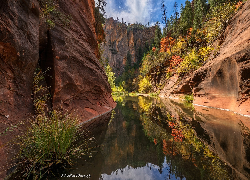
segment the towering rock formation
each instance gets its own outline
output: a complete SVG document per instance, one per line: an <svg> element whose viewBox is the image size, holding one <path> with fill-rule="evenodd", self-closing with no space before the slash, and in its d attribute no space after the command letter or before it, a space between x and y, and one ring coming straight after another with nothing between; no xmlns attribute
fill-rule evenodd
<svg viewBox="0 0 250 180"><path fill-rule="evenodd" d="M51 86L50 91L52 98L51 104L53 108L61 108L64 110L75 111L79 118L84 121L110 110L116 105L111 96L111 90L104 71L97 58L98 50L94 25L95 21L94 14L94 0L60 0L53 11L49 12L50 16L46 24L44 16L46 9L42 8L43 4L51 1L37 0L1 0L0 3L0 131L1 135L0 146L0 166L6 165L10 156L9 150L3 148L23 127L13 128L14 132L2 134L8 128L10 128L22 121L24 122L34 114L34 110L32 97L33 81L34 72L38 64L44 69L51 68L49 72L50 78L46 80L47 85ZM0 172L0 179L4 177L4 173ZM49 29L48 22L51 26ZM68 21L68 23L63 22Z"/></svg>
<svg viewBox="0 0 250 180"><path fill-rule="evenodd" d="M98 49L96 38L94 25L95 21L94 14L94 0L81 1L67 0L63 0L59 2L57 11L61 17L56 17L58 13L51 14L55 27L49 28L44 19L38 16L42 14L40 5L37 0L26 1L28 2L3 0L0 4L0 15L1 13L0 26L1 30L0 37L0 82L0 101L1 105L0 114L1 118L13 123L19 120L28 118L28 114L33 114L32 90L33 82L33 75L38 62L43 69L51 68L50 75L53 77L47 81L47 85L51 87L50 91L52 98L53 107L62 107L63 109L74 110L78 109L84 120L101 113L107 111L110 107L114 107L114 103L110 94L111 92L106 76L97 59ZM63 24L62 18L70 17L68 24Z"/></svg>
<svg viewBox="0 0 250 180"><path fill-rule="evenodd" d="M45 51L48 51L47 55L50 56L40 60L43 67L45 69L52 66L53 79L49 83L52 88L51 92L52 96L52 103L54 108L60 107L71 111L76 110L79 117L83 121L87 120L90 118L111 110L115 105L115 104L111 96L111 90L105 74L104 69L100 66L99 61L96 56L98 52L98 46L95 33L94 22L95 22L94 15L94 0L82 1L73 1L63 0L59 2L59 8L66 16L70 16L72 20L69 25L61 25L59 20L54 27L47 34L47 40Z"/></svg>
<svg viewBox="0 0 250 180"><path fill-rule="evenodd" d="M176 77L170 78L161 94L163 96L168 96L172 94L183 94L193 93L195 97L193 102L196 104L219 108L228 109L241 114L250 115L250 42L250 1L248 0L244 5L231 20L224 33L224 42L221 44L219 53L217 57L210 59L210 61L202 67L196 71L189 77L184 78L178 82Z"/></svg>
<svg viewBox="0 0 250 180"><path fill-rule="evenodd" d="M154 35L155 27L151 27L147 28L144 26L136 24L131 25L127 25L116 20L112 18L107 19L105 23L104 29L105 35L105 41L101 46L103 53L102 58L108 60L110 65L113 69L117 76L121 75L124 70L124 67L126 63L128 51L131 55L131 64L138 62L136 57L139 53L139 49L143 50L146 45L151 45Z"/></svg>

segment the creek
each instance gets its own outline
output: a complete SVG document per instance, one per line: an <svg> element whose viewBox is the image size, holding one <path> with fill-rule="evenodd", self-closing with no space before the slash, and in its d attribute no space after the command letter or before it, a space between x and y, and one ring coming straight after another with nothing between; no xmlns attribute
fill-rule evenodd
<svg viewBox="0 0 250 180"><path fill-rule="evenodd" d="M117 180L122 179L147 180L168 179L192 179L196 180L203 179L250 179L250 118L244 117L233 113L233 112L195 106L191 104L175 102L167 99L152 98L139 96L140 97L121 97L117 98L117 105L111 119L105 123L95 127L95 132L91 136L97 145L90 158L77 160L73 163L73 167L63 173L61 179L69 179L65 176L83 176L87 179L113 179Z"/></svg>

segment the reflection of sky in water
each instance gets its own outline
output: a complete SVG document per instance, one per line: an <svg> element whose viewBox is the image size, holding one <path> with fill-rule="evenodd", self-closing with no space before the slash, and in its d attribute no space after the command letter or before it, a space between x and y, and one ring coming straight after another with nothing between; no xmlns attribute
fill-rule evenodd
<svg viewBox="0 0 250 180"><path fill-rule="evenodd" d="M114 172L111 173L111 175L103 174L101 175L101 179L106 180L121 180L119 179L126 180L149 180L168 179L178 180L182 179L179 177L175 177L175 175L174 173L170 173L170 167L168 163L166 163L166 156L164 159L164 163L161 165L163 166L162 169L158 166L151 163L147 163L146 166L142 167L134 168L130 166L127 165L124 169L119 169ZM181 178L184 180L187 178Z"/></svg>

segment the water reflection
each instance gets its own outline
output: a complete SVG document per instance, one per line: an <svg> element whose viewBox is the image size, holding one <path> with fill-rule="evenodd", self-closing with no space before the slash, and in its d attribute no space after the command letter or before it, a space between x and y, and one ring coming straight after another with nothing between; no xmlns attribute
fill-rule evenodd
<svg viewBox="0 0 250 180"><path fill-rule="evenodd" d="M250 119L224 111L191 106L170 101L147 97L127 97L125 98L119 98L114 117L103 132L103 138L100 138L100 133L98 133L99 139L102 139L92 158L83 160L78 160L72 169L66 172L72 174L90 174L92 179L193 179L250 179L250 161L249 154L250 138L249 131Z"/></svg>
<svg viewBox="0 0 250 180"><path fill-rule="evenodd" d="M164 158L164 162L161 167L158 166L151 163L147 163L145 166L141 167L134 168L128 165L125 168L116 170L116 171L111 173L110 175L106 174L102 174L100 178L104 180L108 180L127 179L145 180L160 179L172 179L174 180L185 179L187 178L180 177L176 177L176 175L172 172L171 171L171 166L167 163L166 158Z"/></svg>

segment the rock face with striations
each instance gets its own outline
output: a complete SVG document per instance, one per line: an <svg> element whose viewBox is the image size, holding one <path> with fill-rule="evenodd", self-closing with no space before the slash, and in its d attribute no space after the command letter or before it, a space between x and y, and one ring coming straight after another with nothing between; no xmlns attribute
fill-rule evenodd
<svg viewBox="0 0 250 180"><path fill-rule="evenodd" d="M7 143L19 133L17 128L12 129L12 126L17 124L21 121L26 120L33 114L33 105L32 96L33 76L39 57L39 5L36 0L24 1L19 1L1 0L0 3L0 138L0 179L4 179L5 173L2 168L9 162L13 154L18 152L10 152L8 148L3 148ZM7 128L15 131L12 132L9 131L5 132Z"/></svg>
<svg viewBox="0 0 250 180"><path fill-rule="evenodd" d="M70 16L72 20L69 25L61 25L59 21L47 34L47 39L46 48L48 57L41 59L43 68L52 67L52 80L48 80L49 86L51 86L52 102L54 108L61 107L70 111L76 110L77 113L80 119L85 120L106 112L114 108L115 104L111 96L111 90L104 71L97 58L98 48L94 26L94 0L82 1L77 1L61 0L59 3L59 9L66 15Z"/></svg>
<svg viewBox="0 0 250 180"><path fill-rule="evenodd" d="M111 17L105 21L104 31L105 33L105 41L101 47L103 51L102 58L107 59L110 65L117 76L121 75L123 73L125 64L126 64L127 57L128 51L131 55L131 62L132 64L137 62L137 56L139 49L143 49L146 44L150 45L154 37L155 27L149 27L149 28L135 24L131 25L126 25L126 23L122 23L117 20L115 20Z"/></svg>
<svg viewBox="0 0 250 180"><path fill-rule="evenodd" d="M98 50L94 25L95 21L94 16L94 0L60 0L56 11L61 13L50 14L55 26L51 29L42 17L41 4L42 0L31 0L27 1L19 0L14 1L10 0L1 0L0 3L0 131L1 135L0 146L0 166L6 165L10 152L2 147L24 128L20 124L12 133L8 132L2 136L2 132L11 127L20 123L20 121L25 121L34 115L34 110L32 97L33 81L34 72L38 64L45 70L49 68L52 69L48 72L51 77L46 80L47 85L51 86L50 91L52 98L51 104L54 109L60 108L71 112L75 111L80 120L84 121L108 111L115 107L115 103L111 96L111 90L109 85L103 68L101 67L97 58ZM59 19L64 19L70 16L68 25ZM4 178L4 173L0 170L0 178ZM53 17L58 15L62 17Z"/></svg>
<svg viewBox="0 0 250 180"><path fill-rule="evenodd" d="M221 46L218 56L212 59L202 67L196 71L189 77L185 78L178 83L177 78L175 77L171 78L161 93L162 96L167 96L175 94L185 94L194 93L194 104L209 106L219 108L228 109L241 114L250 115L250 20L250 1L247 1L244 5L231 20L224 33L224 41Z"/></svg>

